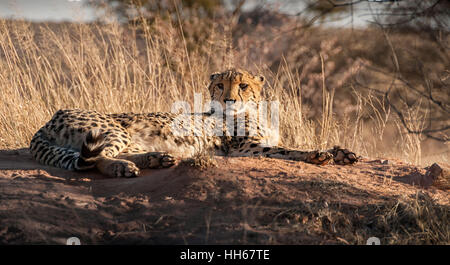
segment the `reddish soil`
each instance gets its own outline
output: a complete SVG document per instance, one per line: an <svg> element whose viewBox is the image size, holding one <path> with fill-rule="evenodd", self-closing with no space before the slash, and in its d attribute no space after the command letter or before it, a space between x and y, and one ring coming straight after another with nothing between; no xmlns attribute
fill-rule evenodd
<svg viewBox="0 0 450 265"><path fill-rule="evenodd" d="M140 177L129 179L109 179L94 171L78 173L42 166L33 161L27 149L0 151L0 244L65 244L67 238L74 236L80 238L82 244L361 244L371 232L380 237L392 238L391 232L372 227L382 206L402 200L417 200L421 195L431 199L432 204L449 210L450 200L448 187L434 185L440 181L427 179L426 170L398 161L365 159L352 166L340 166L336 165L318 166L299 162L261 158L231 158L217 157L217 166L201 170L182 162L169 169L143 171ZM439 180L447 178L449 173L445 169ZM438 243L447 244L445 234ZM448 220L444 220L443 226L448 226Z"/></svg>

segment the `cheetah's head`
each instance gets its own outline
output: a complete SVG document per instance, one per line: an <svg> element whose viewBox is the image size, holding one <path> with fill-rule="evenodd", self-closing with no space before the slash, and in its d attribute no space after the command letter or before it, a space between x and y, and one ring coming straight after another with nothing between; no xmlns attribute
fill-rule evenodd
<svg viewBox="0 0 450 265"><path fill-rule="evenodd" d="M253 75L244 70L238 69L230 69L223 72L217 73L213 73L210 77L211 82L209 86L209 90L212 101L220 103L223 109L229 110L231 108L238 110L247 103L252 102L257 104L261 99L261 93L265 79L262 75Z"/></svg>

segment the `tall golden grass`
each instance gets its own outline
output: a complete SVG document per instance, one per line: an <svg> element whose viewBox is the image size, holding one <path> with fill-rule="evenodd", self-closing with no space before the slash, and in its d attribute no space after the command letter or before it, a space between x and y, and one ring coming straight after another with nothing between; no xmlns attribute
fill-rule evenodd
<svg viewBox="0 0 450 265"><path fill-rule="evenodd" d="M327 62L328 57L318 54L309 62L305 62L304 72L293 72L289 60L282 60L277 71L271 71L267 63L252 60L250 49L238 44L234 49L229 30L213 21L199 20L174 22L157 18L151 25L142 20L137 26L120 24L115 22L85 24L81 23L35 24L25 21L0 20L0 149L13 149L27 146L32 136L58 109L71 108L90 109L108 113L170 111L171 104L178 99L193 103L194 92L203 93L206 98L209 73L231 67L249 68L265 75L268 81L264 94L269 99L280 100L280 134L283 145L305 149L328 148L334 145L341 145L367 156L395 156L420 164L420 144L423 139L400 134L401 127L391 126L394 133L386 134L387 119L391 119L391 112L373 97L362 96L357 90L354 94L357 103L354 107L356 115L341 115L339 120L334 114L343 110L334 108L334 88L326 87L327 74L334 65ZM307 67L313 63L319 64L321 68L319 78L323 84L321 93L323 97L322 114L312 118L306 118L307 108L302 105L302 79L306 76L315 74ZM384 152L380 142L395 142L395 147ZM336 50L333 44L324 45L325 53ZM375 114L368 120L361 117L369 110ZM411 111L411 115L421 116L419 112ZM400 135L404 138L393 138L392 135Z"/></svg>

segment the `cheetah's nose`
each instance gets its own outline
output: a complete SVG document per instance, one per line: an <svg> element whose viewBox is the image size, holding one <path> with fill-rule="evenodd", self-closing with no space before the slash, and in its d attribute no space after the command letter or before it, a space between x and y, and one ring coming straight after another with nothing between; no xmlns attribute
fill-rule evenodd
<svg viewBox="0 0 450 265"><path fill-rule="evenodd" d="M228 102L234 103L237 101L233 99L224 99L224 103L226 104Z"/></svg>

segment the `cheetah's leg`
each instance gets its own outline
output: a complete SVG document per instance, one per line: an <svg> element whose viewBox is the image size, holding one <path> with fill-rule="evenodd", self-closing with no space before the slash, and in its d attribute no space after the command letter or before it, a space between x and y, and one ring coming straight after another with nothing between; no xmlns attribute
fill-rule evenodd
<svg viewBox="0 0 450 265"><path fill-rule="evenodd" d="M97 169L103 174L112 177L136 177L140 171L136 164L131 161L117 157L122 150L126 149L129 144L131 140L129 134L125 130L115 129L112 131L108 131L104 133L91 132L91 137L95 138L96 137L103 138L103 149L99 155L95 158L96 164Z"/></svg>
<svg viewBox="0 0 450 265"><path fill-rule="evenodd" d="M126 148L117 156L117 158L124 159L135 163L137 167L141 169L152 168L165 168L173 166L175 163L175 158L169 154L165 152L146 152L144 148L138 144L130 142Z"/></svg>
<svg viewBox="0 0 450 265"><path fill-rule="evenodd" d="M97 162L96 166L101 173L107 175L111 177L127 177L125 178L136 177L140 173L139 169L133 162L123 159L118 159L106 157L101 157Z"/></svg>
<svg viewBox="0 0 450 265"><path fill-rule="evenodd" d="M128 160L134 163L137 167L141 169L150 168L167 168L173 166L175 163L175 158L169 154L164 152L148 152L146 153L124 153L119 155L118 158Z"/></svg>
<svg viewBox="0 0 450 265"><path fill-rule="evenodd" d="M317 150L307 151L295 150L287 149L280 147L271 148L267 150L268 147L263 147L261 150L262 154L261 155L266 157L282 159L300 161L312 164L320 165L324 165L328 164L333 161L333 155L330 153L325 151L325 152Z"/></svg>
<svg viewBox="0 0 450 265"><path fill-rule="evenodd" d="M256 142L249 141L242 144L240 148L232 151L229 155L236 156L261 156L273 158L301 161L312 164L323 165L331 163L336 160L335 155L339 155L338 160L339 164L354 164L357 160L356 155L352 153L345 149L333 149L329 151L321 151L317 150L309 151L305 151L289 149L282 147L269 147L263 146ZM340 154L341 152L345 155L343 158Z"/></svg>

